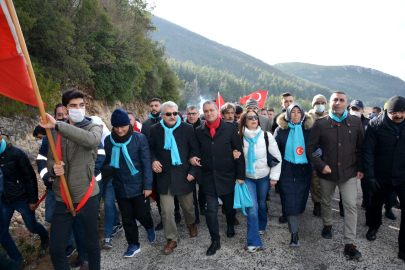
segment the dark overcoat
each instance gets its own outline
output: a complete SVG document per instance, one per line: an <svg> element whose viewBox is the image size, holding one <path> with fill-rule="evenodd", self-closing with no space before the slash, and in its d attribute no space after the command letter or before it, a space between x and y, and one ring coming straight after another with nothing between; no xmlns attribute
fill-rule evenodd
<svg viewBox="0 0 405 270"><path fill-rule="evenodd" d="M313 170L311 161L307 155L308 164L295 164L285 160L284 158L286 145L290 130L284 117L285 113L282 113L277 120L279 126L275 129L274 138L276 141L283 158L280 178L278 183L282 205L282 209L283 215L298 215L305 211L306 204L308 199L311 183ZM307 142L313 122L312 117L306 112L304 121L302 125L303 127L303 133L305 142Z"/></svg>
<svg viewBox="0 0 405 270"><path fill-rule="evenodd" d="M219 125L213 138L211 136L209 129L205 123L196 128L195 132L201 151L201 160L203 179L203 192L208 195L220 196L229 194L234 192L235 181L236 179L245 180L245 159L243 155L241 140L233 124L232 123L228 123L221 119ZM242 153L240 157L235 160L233 156L233 150L237 150Z"/></svg>
<svg viewBox="0 0 405 270"><path fill-rule="evenodd" d="M178 166L172 165L171 150L164 150L165 133L164 128L159 124L153 125L150 130L149 143L151 162L158 161L162 164L162 172L157 174L157 192L160 194L167 194L170 186L171 188L171 195L187 195L195 189L196 180L190 181L187 180L187 175L190 174L196 179L199 169L191 165L188 161L192 156L201 157L198 143L195 136L194 129L191 125L184 122L181 122L179 126L173 131L182 164Z"/></svg>

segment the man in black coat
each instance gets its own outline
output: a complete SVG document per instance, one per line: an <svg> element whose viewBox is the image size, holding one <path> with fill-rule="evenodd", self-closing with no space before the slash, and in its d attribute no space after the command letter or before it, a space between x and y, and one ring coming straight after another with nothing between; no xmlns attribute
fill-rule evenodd
<svg viewBox="0 0 405 270"><path fill-rule="evenodd" d="M379 228L382 222L382 207L387 194L391 193L394 189L401 203L401 210L405 212L405 120L405 98L400 96L395 96L389 99L386 110L369 122L363 145L363 161L365 173L365 177L368 181L369 190L373 193L371 204L369 220L369 229L365 237L370 241L374 241ZM401 222L399 236L399 250L398 257L405 261L405 215L401 214Z"/></svg>
<svg viewBox="0 0 405 270"><path fill-rule="evenodd" d="M157 191L160 195L160 201L162 212L162 218L165 235L167 243L164 249L164 254L171 254L173 250L177 245L179 238L174 217L175 208L174 203L174 197L176 194L182 208L187 226L191 237L197 236L197 227L195 223L195 216L193 200L193 191L195 188L195 179L197 176L199 168L189 164L189 158L200 157L199 145L195 137L193 126L181 121L178 112L178 107L172 100L162 104L161 110L162 114L162 120L159 124L152 126L149 139L149 145L151 156L152 168L157 174Z"/></svg>
<svg viewBox="0 0 405 270"><path fill-rule="evenodd" d="M218 206L218 197L221 198L225 208L227 223L227 237L234 237L234 215L233 208L235 179L240 184L244 183L245 175L245 160L243 154L235 160L233 156L233 150L237 150L242 153L242 144L234 126L226 122L219 118L217 105L212 101L206 101L203 105L203 109L206 121L204 124L196 128L196 136L200 146L201 152L201 159L198 163L201 165L203 176L203 191L206 196L207 205L206 216L206 221L210 232L212 243L207 252L207 255L213 255L220 247L219 225L217 216Z"/></svg>
<svg viewBox="0 0 405 270"><path fill-rule="evenodd" d="M205 215L206 208L205 210L206 201L205 196L202 190L202 173L200 169L196 178L197 185L198 184L199 185L198 196L198 201L196 192L197 194L196 187L193 192L193 197L195 209L196 219L196 224L199 224L199 214L204 215ZM187 116L186 123L190 124L193 126L194 130L199 126L205 123L205 120L201 120L200 118L200 114L196 105L189 105L187 108ZM198 206L199 205L200 210L199 212Z"/></svg>
<svg viewBox="0 0 405 270"><path fill-rule="evenodd" d="M8 229L14 210L20 213L28 230L32 233L40 235L41 241L41 248L45 250L49 245L49 241L48 232L44 226L37 222L35 214L36 204L38 201L38 188L36 175L26 153L20 148L11 144L0 138L0 167L3 173L4 185L4 191L1 197L3 205L4 223ZM2 245L7 252L10 258L16 261L23 261L23 257L17 248L7 229L4 234L0 241Z"/></svg>
<svg viewBox="0 0 405 270"><path fill-rule="evenodd" d="M151 127L156 124L160 123L161 119L161 107L162 101L158 98L153 98L150 103L149 108L150 112L149 119L145 120L142 125L141 133L145 135L147 140L149 139ZM157 176L156 172L153 172L153 189L158 210L160 217L161 215L160 196L157 190ZM179 204L177 198L175 200L175 216L177 225L181 220L181 216L179 210ZM159 231L163 229L163 224L161 220L155 228L156 231Z"/></svg>

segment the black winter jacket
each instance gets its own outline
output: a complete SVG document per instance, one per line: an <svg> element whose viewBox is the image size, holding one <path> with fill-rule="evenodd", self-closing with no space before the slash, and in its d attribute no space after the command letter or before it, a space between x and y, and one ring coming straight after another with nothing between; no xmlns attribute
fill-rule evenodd
<svg viewBox="0 0 405 270"><path fill-rule="evenodd" d="M35 204L38 200L38 190L36 174L30 162L26 153L22 149L7 142L6 148L0 156L0 167L3 173L4 183L4 191L1 198L4 203L11 203L15 201L27 199L29 204Z"/></svg>
<svg viewBox="0 0 405 270"><path fill-rule="evenodd" d="M389 123L387 112L385 110L377 117L371 120L366 131L363 146L363 164L366 179L374 178L379 182L389 184L396 186L405 181L405 124L403 124L399 134L393 129Z"/></svg>
<svg viewBox="0 0 405 270"><path fill-rule="evenodd" d="M145 135L147 140L149 139L150 130L152 126L160 122L161 121L161 117L159 117L155 119L151 118L148 119L143 122L142 125L141 133Z"/></svg>
<svg viewBox="0 0 405 270"><path fill-rule="evenodd" d="M219 127L216 129L216 133L212 139L209 129L206 125L206 123L196 128L195 132L201 151L201 161L203 177L203 192L208 195L219 196L230 194L234 192L235 181L236 179L245 180L245 160L243 153L241 141L239 136L233 124L225 122L221 118ZM233 154L233 150L237 150L242 153L242 154L238 159L234 160Z"/></svg>

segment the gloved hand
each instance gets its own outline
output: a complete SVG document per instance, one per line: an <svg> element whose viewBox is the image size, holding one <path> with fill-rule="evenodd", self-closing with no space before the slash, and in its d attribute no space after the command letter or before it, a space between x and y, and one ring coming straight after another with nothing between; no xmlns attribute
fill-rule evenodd
<svg viewBox="0 0 405 270"><path fill-rule="evenodd" d="M367 182L368 187L370 192L374 193L378 192L379 188L380 190L380 186L379 184L375 178L370 178L366 180Z"/></svg>

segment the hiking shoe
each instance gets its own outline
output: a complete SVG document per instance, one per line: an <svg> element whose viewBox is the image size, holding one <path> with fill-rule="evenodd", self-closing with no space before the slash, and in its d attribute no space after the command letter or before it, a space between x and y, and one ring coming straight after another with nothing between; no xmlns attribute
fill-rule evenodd
<svg viewBox="0 0 405 270"><path fill-rule="evenodd" d="M332 227L331 225L329 226L324 226L323 230L322 231L322 237L326 239L332 239Z"/></svg>
<svg viewBox="0 0 405 270"><path fill-rule="evenodd" d="M40 245L42 250L46 250L49 246L49 237L47 232L46 236L42 236L40 237L41 243Z"/></svg>
<svg viewBox="0 0 405 270"><path fill-rule="evenodd" d="M362 261L362 257L361 253L355 248L357 247L352 244L346 244L344 250L344 254L349 257L350 260L355 259L360 261L361 259Z"/></svg>
<svg viewBox="0 0 405 270"><path fill-rule="evenodd" d="M158 222L158 225L155 227L155 231L158 231L163 230L163 224L161 220L159 224Z"/></svg>
<svg viewBox="0 0 405 270"><path fill-rule="evenodd" d="M105 236L107 237L103 238L103 244L102 248L107 249L111 249L113 247L112 240L112 236Z"/></svg>
<svg viewBox="0 0 405 270"><path fill-rule="evenodd" d="M70 257L75 253L76 249L74 245L70 245L66 247L66 257L70 258L68 257Z"/></svg>
<svg viewBox="0 0 405 270"><path fill-rule="evenodd" d="M247 252L251 253L255 253L257 251L265 250L264 249L263 247L255 246L245 246L245 248L244 248Z"/></svg>
<svg viewBox="0 0 405 270"><path fill-rule="evenodd" d="M299 247L300 245L299 239L298 232L294 232L292 233L291 234L291 240L289 246L292 247Z"/></svg>
<svg viewBox="0 0 405 270"><path fill-rule="evenodd" d="M156 235L154 227L150 228L152 229L145 230L147 231L147 238L149 242L150 243L154 243L156 239Z"/></svg>
<svg viewBox="0 0 405 270"><path fill-rule="evenodd" d="M140 252L141 250L139 246L132 244L130 245L129 245L127 250L124 254L124 257L129 258L134 256L135 254Z"/></svg>
<svg viewBox="0 0 405 270"><path fill-rule="evenodd" d="M175 223L178 224L181 222L181 215L179 211L178 211L176 212L175 213Z"/></svg>
<svg viewBox="0 0 405 270"><path fill-rule="evenodd" d="M121 223L118 223L114 225L113 228L113 232L112 236L115 236L117 233L122 231L123 229L123 227Z"/></svg>

